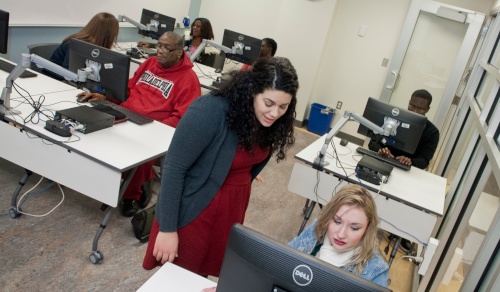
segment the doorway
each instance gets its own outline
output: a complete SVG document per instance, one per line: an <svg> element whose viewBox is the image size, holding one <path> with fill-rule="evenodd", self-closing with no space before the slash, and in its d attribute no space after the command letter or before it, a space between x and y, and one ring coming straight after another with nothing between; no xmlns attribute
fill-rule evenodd
<svg viewBox="0 0 500 292"><path fill-rule="evenodd" d="M412 92L418 89L426 89L433 95L433 101L427 116L440 131L442 138L444 133L450 126L450 122L445 122L448 113L454 113L456 109L454 98L463 76L483 23L485 16L484 14L448 5L434 1L413 1L411 5L385 80L380 99L403 108L407 108ZM443 143L443 138L439 143ZM440 150L441 145L437 145Z"/></svg>

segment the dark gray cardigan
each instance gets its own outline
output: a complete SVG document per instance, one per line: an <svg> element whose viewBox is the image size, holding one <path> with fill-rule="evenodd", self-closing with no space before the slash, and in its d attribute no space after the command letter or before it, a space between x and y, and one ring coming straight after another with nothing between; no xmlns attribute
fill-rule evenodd
<svg viewBox="0 0 500 292"><path fill-rule="evenodd" d="M194 220L212 200L221 187L228 173L238 146L238 140L237 133L233 130L228 128L225 118L229 103L227 98L209 95L205 95L198 98L193 102L178 124L171 143L163 166L160 192L156 208L156 218L159 223L161 232L173 232ZM253 166L252 171L252 179L262 170L269 160L269 155L264 161Z"/></svg>

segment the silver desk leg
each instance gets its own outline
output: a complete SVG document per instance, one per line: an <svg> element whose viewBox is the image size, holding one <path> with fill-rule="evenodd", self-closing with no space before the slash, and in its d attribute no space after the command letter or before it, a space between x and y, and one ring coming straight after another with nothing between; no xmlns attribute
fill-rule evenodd
<svg viewBox="0 0 500 292"><path fill-rule="evenodd" d="M21 190L22 189L29 178L33 173L29 170L25 168L25 173L21 178L12 196L11 205L11 209L10 207L9 213L12 218L17 218L21 216L21 214L22 213L18 212L23 210L17 208L17 198Z"/></svg>
<svg viewBox="0 0 500 292"><path fill-rule="evenodd" d="M98 249L98 242L111 217L114 208L110 208L104 207L103 210L107 209L104 217L102 221L94 238L92 246L92 251L88 259L94 264L101 264L103 261L103 255ZM129 171L129 173L124 181L122 181L120 188L118 201L120 201L123 195L123 194L136 171L137 166Z"/></svg>

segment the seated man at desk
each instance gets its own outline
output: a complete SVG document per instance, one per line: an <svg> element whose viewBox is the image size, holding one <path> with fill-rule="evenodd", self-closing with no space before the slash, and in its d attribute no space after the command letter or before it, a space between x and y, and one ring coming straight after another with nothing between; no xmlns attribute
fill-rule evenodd
<svg viewBox="0 0 500 292"><path fill-rule="evenodd" d="M427 120L424 130L414 154L409 154L400 150L388 146L388 147L377 141L371 140L368 146L371 150L376 151L380 154L393 158L395 157L397 160L405 164L414 166L418 168L425 169L428 167L430 161L433 157L439 141L439 131L431 121ZM429 111L432 100L432 95L427 90L421 89L413 93L409 102L408 109L411 111L421 115L425 115ZM411 242L403 238L401 242L401 248L407 252L410 248Z"/></svg>
<svg viewBox="0 0 500 292"><path fill-rule="evenodd" d="M428 167L430 161L433 157L439 141L439 132L432 122L427 120L424 130L414 154L410 154L388 146L386 146L379 142L372 139L368 145L369 149L376 151L380 154L393 158L395 157L397 160L405 164L414 166L418 168L425 169ZM407 109L420 115L424 115L429 111L432 100L432 95L427 90L421 89L415 91L412 95Z"/></svg>
<svg viewBox="0 0 500 292"><path fill-rule="evenodd" d="M262 41L261 47L260 54L259 58L269 58L275 56L277 49L277 42L270 38L263 38ZM250 70L252 67L252 65L243 64L241 67L241 70Z"/></svg>
<svg viewBox="0 0 500 292"><path fill-rule="evenodd" d="M201 95L201 88L197 75L192 69L193 65L183 50L185 40L175 32L167 32L160 37L158 44L158 55L149 58L140 65L128 83L129 94L127 100L120 104L124 107L145 116L166 124L175 128L188 107L194 99ZM137 212L139 207L144 208L148 205L152 195L146 188L142 189L143 184L153 179L154 175L152 168L154 159L138 167L123 196L122 216L131 217ZM102 94L83 92L79 96L89 102L106 99Z"/></svg>

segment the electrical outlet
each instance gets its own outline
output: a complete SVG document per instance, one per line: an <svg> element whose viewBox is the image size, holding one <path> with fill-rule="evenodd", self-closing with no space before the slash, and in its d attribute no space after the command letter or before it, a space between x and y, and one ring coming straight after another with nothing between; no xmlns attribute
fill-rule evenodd
<svg viewBox="0 0 500 292"><path fill-rule="evenodd" d="M336 108L340 110L342 108L342 104L344 104L340 101L338 101L337 104Z"/></svg>
<svg viewBox="0 0 500 292"><path fill-rule="evenodd" d="M382 66L385 67L389 66L388 65L389 59L385 58L383 58Z"/></svg>

